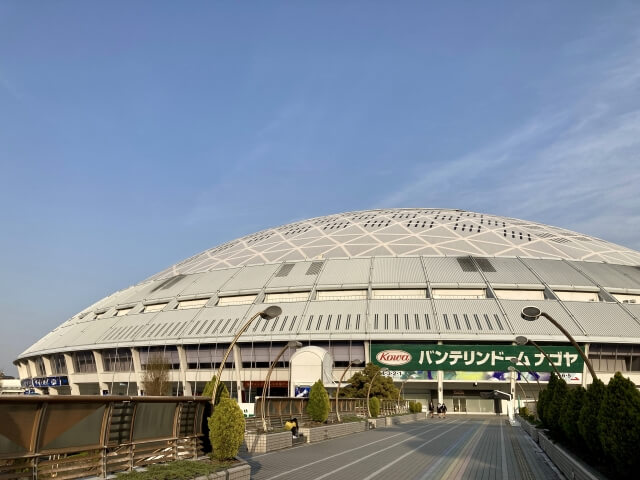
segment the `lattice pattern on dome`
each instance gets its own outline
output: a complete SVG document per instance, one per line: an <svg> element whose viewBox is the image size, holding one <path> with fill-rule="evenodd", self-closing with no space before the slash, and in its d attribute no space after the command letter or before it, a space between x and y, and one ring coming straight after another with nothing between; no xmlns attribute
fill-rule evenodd
<svg viewBox="0 0 640 480"><path fill-rule="evenodd" d="M215 269L287 261L320 260L335 258L383 256L460 256L469 255L485 257L516 256L531 258L551 258L596 261L627 265L640 265L640 253L602 240L556 227L504 217L451 209L385 209L342 213L309 219L261 231L223 244L189 258L153 276L154 280L181 274L197 273Z"/></svg>

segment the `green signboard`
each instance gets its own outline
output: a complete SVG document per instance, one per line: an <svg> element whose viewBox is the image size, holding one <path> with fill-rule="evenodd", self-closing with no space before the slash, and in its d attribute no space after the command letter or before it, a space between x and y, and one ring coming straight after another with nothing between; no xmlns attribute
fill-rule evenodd
<svg viewBox="0 0 640 480"><path fill-rule="evenodd" d="M505 345L443 345L427 344L423 345L409 344L371 344L371 356L373 364L393 370L410 371L428 370L459 371L505 371L514 364L509 361L510 357L516 357L520 361L515 366L518 370L544 372L553 371L553 368L542 353L532 346ZM543 349L560 372L582 372L584 362L573 346L545 346Z"/></svg>

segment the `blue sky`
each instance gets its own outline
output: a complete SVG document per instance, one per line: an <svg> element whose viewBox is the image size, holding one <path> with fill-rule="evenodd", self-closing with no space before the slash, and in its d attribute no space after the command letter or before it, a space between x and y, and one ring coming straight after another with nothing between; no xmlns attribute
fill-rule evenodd
<svg viewBox="0 0 640 480"><path fill-rule="evenodd" d="M22 350L87 305L204 249L263 228L315 216L358 209L413 206L458 208L526 219L569 228L640 250L640 5L636 2L569 1L565 2L191 2L29 2L5 0L0 3L0 289L0 369L15 372L11 362Z"/></svg>

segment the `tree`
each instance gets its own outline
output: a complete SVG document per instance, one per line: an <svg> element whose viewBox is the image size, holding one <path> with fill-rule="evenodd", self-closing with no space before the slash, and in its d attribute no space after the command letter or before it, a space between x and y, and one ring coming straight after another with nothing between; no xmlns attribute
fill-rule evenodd
<svg viewBox="0 0 640 480"><path fill-rule="evenodd" d="M583 441L590 453L592 457L599 461L602 459L602 448L598 432L598 419L602 401L606 388L603 382L595 378L592 383L587 387L585 399L578 419L578 429Z"/></svg>
<svg viewBox="0 0 640 480"><path fill-rule="evenodd" d="M218 404L222 398L230 398L228 390L226 386L223 382L219 382L217 388L217 392L216 398L215 405L219 405ZM215 374L205 386L203 391L202 396L212 398L213 394L214 385L216 382L216 377Z"/></svg>
<svg viewBox="0 0 640 480"><path fill-rule="evenodd" d="M328 418L330 407L329 397L325 388L320 379L314 383L310 391L307 407L307 412L314 421L319 422L325 422Z"/></svg>
<svg viewBox="0 0 640 480"><path fill-rule="evenodd" d="M565 413L563 409L566 397L568 393L568 388L566 382L561 378L559 378L553 391L553 394L547 406L546 405L545 420L546 424L556 438L563 438L563 432L560 424L560 420Z"/></svg>
<svg viewBox="0 0 640 480"><path fill-rule="evenodd" d="M564 436L572 446L581 450L584 444L578 428L578 421L583 404L586 396L586 390L581 386L570 389L565 399L564 405L562 409L562 414L559 420L560 426Z"/></svg>
<svg viewBox="0 0 640 480"><path fill-rule="evenodd" d="M168 395L171 389L171 385L169 379L169 375L170 365L166 358L161 354L150 354L146 363L142 381L142 386L146 395L155 396L161 396Z"/></svg>
<svg viewBox="0 0 640 480"><path fill-rule="evenodd" d="M210 438L213 449L213 454L216 459L221 460L233 459L237 455L238 451L244 440L245 421L243 413L235 400L228 398L221 398L215 408L212 415L208 420Z"/></svg>
<svg viewBox="0 0 640 480"><path fill-rule="evenodd" d="M381 404L380 405L380 400L376 397L371 397L369 400L369 409L372 417L376 418L379 416Z"/></svg>
<svg viewBox="0 0 640 480"><path fill-rule="evenodd" d="M640 395L634 383L617 372L610 380L605 391L598 417L598 433L605 457L610 460L608 463L618 475L618 478L636 478L640 464L637 451L640 440Z"/></svg>
<svg viewBox="0 0 640 480"><path fill-rule="evenodd" d="M347 381L349 385L340 390L341 397L354 398L366 398L368 389L372 379L375 378L371 387L371 395L381 399L396 400L399 392L393 383L392 378L377 374L381 368L369 362L362 371L356 373Z"/></svg>

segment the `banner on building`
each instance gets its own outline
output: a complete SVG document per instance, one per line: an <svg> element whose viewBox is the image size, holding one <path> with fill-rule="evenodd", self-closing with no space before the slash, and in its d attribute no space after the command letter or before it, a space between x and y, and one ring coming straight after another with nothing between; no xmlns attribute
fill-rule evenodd
<svg viewBox="0 0 640 480"><path fill-rule="evenodd" d="M484 382L506 382L510 381L510 371L443 371L443 381L461 381ZM391 378L395 381L437 381L437 371L433 370L419 371L410 371L390 370L382 374ZM528 382L548 382L552 372L526 372L521 369L521 373L516 372L516 381ZM561 376L567 383L576 384L582 384L582 373L570 372L561 372Z"/></svg>
<svg viewBox="0 0 640 480"><path fill-rule="evenodd" d="M532 346L504 345L440 345L428 344L424 345L408 344L371 344L372 363L393 370L410 371L429 370L486 372L491 371L507 372L509 366L515 366L519 371L546 372L552 372L553 368L543 354ZM565 373L582 372L584 362L573 346L546 346L542 348L558 370ZM519 361L515 364L509 360L514 356Z"/></svg>

